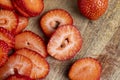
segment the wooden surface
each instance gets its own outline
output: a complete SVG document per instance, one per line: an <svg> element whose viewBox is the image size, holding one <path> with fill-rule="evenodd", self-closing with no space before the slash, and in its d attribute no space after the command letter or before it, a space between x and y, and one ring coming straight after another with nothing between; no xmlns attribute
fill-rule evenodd
<svg viewBox="0 0 120 80"><path fill-rule="evenodd" d="M80 31L83 38L83 44L82 48L74 58L70 60L66 61L60 61L56 60L51 57L48 57L47 60L49 62L50 66L50 71L48 75L44 80L69 80L67 75L70 67L73 63L75 61L78 59L85 57L93 57L97 59L101 62L103 70L102 71L101 80L120 80L120 0L109 0L109 4L108 8L106 12L99 20L93 21L87 19L80 14L77 7L77 0L44 0L45 7L41 15L37 17L30 18L28 28L27 26L27 30L31 30L37 34L41 36L47 41L46 37L44 35L39 27L39 20L42 14L49 10L59 8L64 9L69 12L72 16L74 20L74 24L79 30Z"/></svg>

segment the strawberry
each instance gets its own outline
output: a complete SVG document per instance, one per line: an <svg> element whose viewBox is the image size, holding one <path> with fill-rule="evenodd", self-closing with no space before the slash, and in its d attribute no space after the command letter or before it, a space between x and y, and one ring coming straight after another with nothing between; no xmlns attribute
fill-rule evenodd
<svg viewBox="0 0 120 80"><path fill-rule="evenodd" d="M44 33L49 37L51 36L54 31L55 31L58 26L66 24L73 24L73 20L70 14L66 11L62 9L56 9L49 11L44 15L42 17L40 21L40 25Z"/></svg>
<svg viewBox="0 0 120 80"><path fill-rule="evenodd" d="M5 65L0 68L0 80L2 80L6 78L10 75L11 75L15 74L15 70L17 70L18 73L22 75L29 76L30 76L31 71L32 67L32 62L30 61L31 60L26 57L22 55L17 54L13 54L15 55L10 56L8 60Z"/></svg>
<svg viewBox="0 0 120 80"><path fill-rule="evenodd" d="M45 57L43 58L47 57L47 53L48 55L46 48L46 46L42 38L36 34L30 31L25 31L15 36L15 49L26 48L30 49L37 52L43 57Z"/></svg>
<svg viewBox="0 0 120 80"><path fill-rule="evenodd" d="M8 43L3 42L5 41L0 40L0 67L4 65L3 64L7 61L8 57L8 53L10 48L9 47L7 44Z"/></svg>
<svg viewBox="0 0 120 80"><path fill-rule="evenodd" d="M63 26L59 26L53 34L48 43L47 48L48 53L55 58L59 60L64 60L71 59L81 48L82 43L82 39L79 31L78 30L74 25L61 25Z"/></svg>
<svg viewBox="0 0 120 80"><path fill-rule="evenodd" d="M18 74L13 74L15 75L11 75L7 78L4 80L34 80L32 79L31 79L27 76L22 75Z"/></svg>
<svg viewBox="0 0 120 80"><path fill-rule="evenodd" d="M0 8L9 10L13 10L14 9L12 5L11 0L0 0Z"/></svg>
<svg viewBox="0 0 120 80"><path fill-rule="evenodd" d="M28 18L21 16L18 17L19 19L18 25L15 31L15 34L17 34L21 32L21 31L27 27L28 23Z"/></svg>
<svg viewBox="0 0 120 80"><path fill-rule="evenodd" d="M6 29L2 27L0 27L0 40L1 40L5 41L8 45L9 47L14 48L15 38L14 39L14 34L13 34L9 31Z"/></svg>
<svg viewBox="0 0 120 80"><path fill-rule="evenodd" d="M42 56L38 54L38 53L28 49L20 49L15 52L16 53L22 55L28 58L32 61L33 65L33 67L31 71L30 78L35 79L39 79L43 78L48 74L49 70L49 66L46 60L42 57L40 57Z"/></svg>
<svg viewBox="0 0 120 80"><path fill-rule="evenodd" d="M14 33L14 32L16 28L18 23L18 19L16 14L12 11L6 10L0 10L0 26L3 27L8 30Z"/></svg>
<svg viewBox="0 0 120 80"><path fill-rule="evenodd" d="M31 17L39 15L42 11L44 7L44 5L43 0L36 0L30 1L32 0L14 0L14 1L18 7L26 13L30 15L30 17Z"/></svg>
<svg viewBox="0 0 120 80"><path fill-rule="evenodd" d="M25 12L16 5L15 0L11 0L14 8L15 8L16 12L22 16L26 17L30 17L30 15L29 14Z"/></svg>
<svg viewBox="0 0 120 80"><path fill-rule="evenodd" d="M105 12L108 6L108 0L78 0L78 7L82 15L83 15L89 19L94 20L96 20L100 18L100 16L102 16Z"/></svg>
<svg viewBox="0 0 120 80"><path fill-rule="evenodd" d="M84 59L80 59L75 62L70 69L68 76L69 76L70 80L100 80L101 70L102 70L101 65L102 64L98 63L100 62L93 58L82 58Z"/></svg>

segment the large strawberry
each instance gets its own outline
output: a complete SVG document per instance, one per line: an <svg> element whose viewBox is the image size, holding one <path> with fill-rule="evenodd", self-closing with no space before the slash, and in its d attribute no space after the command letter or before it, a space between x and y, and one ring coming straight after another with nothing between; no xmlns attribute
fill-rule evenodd
<svg viewBox="0 0 120 80"><path fill-rule="evenodd" d="M83 15L89 19L94 20L100 19L98 18L103 15L105 12L108 6L108 0L78 0L78 6L81 13Z"/></svg>
<svg viewBox="0 0 120 80"><path fill-rule="evenodd" d="M48 43L47 48L48 53L55 58L59 60L66 60L72 58L81 48L82 43L82 39L79 31L75 26L71 25L62 25L64 26L59 26L55 32L53 34Z"/></svg>

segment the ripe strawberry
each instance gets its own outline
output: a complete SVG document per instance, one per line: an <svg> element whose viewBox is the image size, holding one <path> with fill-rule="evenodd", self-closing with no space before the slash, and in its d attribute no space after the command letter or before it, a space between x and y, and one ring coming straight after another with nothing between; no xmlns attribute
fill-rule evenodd
<svg viewBox="0 0 120 80"><path fill-rule="evenodd" d="M18 73L22 75L29 76L30 76L31 71L32 67L32 62L30 61L31 60L26 57L18 54L13 54L15 55L10 56L8 60L5 65L0 68L0 80L2 80L6 78L10 75L11 75L15 74L15 70L17 70Z"/></svg>
<svg viewBox="0 0 120 80"><path fill-rule="evenodd" d="M9 47L7 44L8 43L3 42L5 41L0 40L0 67L4 65L3 64L7 61L8 57L9 56L7 56L10 48Z"/></svg>
<svg viewBox="0 0 120 80"><path fill-rule="evenodd" d="M13 74L15 75L11 75L6 79L4 80L34 80L32 79L31 79L27 76L22 75L18 74Z"/></svg>
<svg viewBox="0 0 120 80"><path fill-rule="evenodd" d="M15 36L15 49L26 48L30 49L37 52L43 57L47 57L48 53L47 54L46 46L42 38L36 34L30 31L25 31Z"/></svg>
<svg viewBox="0 0 120 80"><path fill-rule="evenodd" d="M55 58L59 60L66 60L71 58L81 49L82 43L82 39L80 33L76 28L75 26L71 25L62 25L64 26L59 26L55 32L53 34L48 43L47 48L48 53Z"/></svg>
<svg viewBox="0 0 120 80"><path fill-rule="evenodd" d="M44 5L43 0L36 0L30 1L32 0L14 0L14 1L18 7L26 13L30 15L30 17L31 17L39 15L42 11L44 7Z"/></svg>
<svg viewBox="0 0 120 80"><path fill-rule="evenodd" d="M54 31L55 31L58 26L66 24L73 24L73 20L70 14L66 11L62 9L56 9L49 11L44 15L42 17L40 21L40 25L44 33L49 37L51 36Z"/></svg>
<svg viewBox="0 0 120 80"><path fill-rule="evenodd" d="M22 16L26 17L30 17L30 15L29 14L25 12L16 5L15 0L11 0L14 8L15 8L16 12Z"/></svg>
<svg viewBox="0 0 120 80"><path fill-rule="evenodd" d="M6 29L2 27L0 27L0 40L1 40L5 41L8 45L9 47L14 48L15 39L13 34L9 31Z"/></svg>
<svg viewBox="0 0 120 80"><path fill-rule="evenodd" d="M0 10L0 26L3 27L8 30L14 33L14 32L16 28L18 23L18 19L16 14L12 11L6 10Z"/></svg>
<svg viewBox="0 0 120 80"><path fill-rule="evenodd" d="M22 32L22 30L26 28L28 24L28 18L21 16L17 17L19 18L19 22L17 27L15 31L15 34L17 34L21 32Z"/></svg>
<svg viewBox="0 0 120 80"><path fill-rule="evenodd" d="M103 15L105 12L108 6L108 0L78 0L78 6L81 13L83 15L89 19L94 20L100 19L98 18Z"/></svg>
<svg viewBox="0 0 120 80"><path fill-rule="evenodd" d="M12 5L11 0L0 0L0 8L9 10L13 10L13 6Z"/></svg>
<svg viewBox="0 0 120 80"><path fill-rule="evenodd" d="M32 61L33 65L33 67L31 71L30 78L35 79L39 79L43 78L48 74L49 70L49 66L46 60L37 53L31 50L24 48L25 49L20 49L16 51L16 53L24 56L28 58Z"/></svg>
<svg viewBox="0 0 120 80"><path fill-rule="evenodd" d="M72 80L100 80L101 70L102 70L101 65L102 64L98 63L100 62L92 58L82 58L84 59L80 59L73 64L69 72L69 78Z"/></svg>

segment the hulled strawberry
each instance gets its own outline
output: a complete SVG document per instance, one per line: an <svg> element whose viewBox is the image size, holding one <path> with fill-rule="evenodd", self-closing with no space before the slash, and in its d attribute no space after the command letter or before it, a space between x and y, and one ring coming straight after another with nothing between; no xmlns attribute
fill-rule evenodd
<svg viewBox="0 0 120 80"><path fill-rule="evenodd" d="M73 24L73 20L70 14L66 11L62 9L56 9L49 11L44 15L42 17L40 21L40 26L45 34L49 37L51 37L52 33L58 28L56 27L66 24Z"/></svg>
<svg viewBox="0 0 120 80"><path fill-rule="evenodd" d="M0 40L1 40L5 41L8 45L9 47L14 48L15 41L14 34L13 34L9 31L6 29L2 27L0 27Z"/></svg>
<svg viewBox="0 0 120 80"><path fill-rule="evenodd" d="M84 59L80 59L75 62L70 69L69 72L68 77L69 75L70 80L100 80L101 70L102 70L100 62L93 58L82 58Z"/></svg>
<svg viewBox="0 0 120 80"><path fill-rule="evenodd" d="M46 60L42 57L40 57L42 56L38 54L38 53L28 49L24 48L25 49L20 49L15 52L17 54L23 55L24 56L28 58L32 61L33 65L33 67L31 71L30 78L35 79L40 79L46 77L49 71L49 66Z"/></svg>
<svg viewBox="0 0 120 80"><path fill-rule="evenodd" d="M80 33L76 27L72 25L62 25L64 26L59 26L55 32L53 34L48 43L47 48L48 53L55 58L59 60L66 60L72 58L81 48L82 43L82 39Z"/></svg>
<svg viewBox="0 0 120 80"><path fill-rule="evenodd" d="M13 0L17 6L18 7L23 11L28 14L30 15L30 17L36 16L40 14L42 11L44 7L44 5L43 0L32 0L34 1L30 0Z"/></svg>
<svg viewBox="0 0 120 80"><path fill-rule="evenodd" d="M0 8L9 10L13 10L14 9L12 5L11 0L0 0Z"/></svg>
<svg viewBox="0 0 120 80"><path fill-rule="evenodd" d="M15 31L15 34L17 34L21 32L22 32L22 30L26 28L28 24L28 18L21 16L18 17L19 20L18 25Z"/></svg>
<svg viewBox="0 0 120 80"><path fill-rule="evenodd" d="M3 27L8 30L14 33L15 30L18 24L18 20L17 16L13 11L5 10L0 10L0 26Z"/></svg>
<svg viewBox="0 0 120 80"><path fill-rule="evenodd" d="M2 80L6 78L10 75L11 75L15 74L15 70L17 70L18 73L22 75L29 76L30 76L31 71L32 67L32 62L30 61L31 60L22 55L17 54L13 54L15 55L10 56L8 60L4 66L0 67L0 80Z"/></svg>
<svg viewBox="0 0 120 80"><path fill-rule="evenodd" d="M102 16L105 12L108 6L108 0L78 0L78 7L82 15L83 15L89 19L94 20L96 20L100 18L100 16Z"/></svg>
<svg viewBox="0 0 120 80"><path fill-rule="evenodd" d="M6 44L8 43L3 42L5 41L0 40L0 67L4 65L8 58L8 53L10 49L10 47Z"/></svg>
<svg viewBox="0 0 120 80"><path fill-rule="evenodd" d="M30 49L37 52L43 57L47 57L48 53L47 54L46 46L42 38L36 34L30 31L25 31L15 36L15 49L26 48Z"/></svg>

